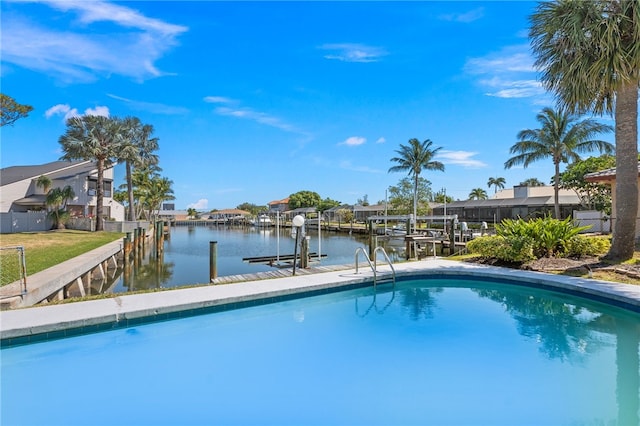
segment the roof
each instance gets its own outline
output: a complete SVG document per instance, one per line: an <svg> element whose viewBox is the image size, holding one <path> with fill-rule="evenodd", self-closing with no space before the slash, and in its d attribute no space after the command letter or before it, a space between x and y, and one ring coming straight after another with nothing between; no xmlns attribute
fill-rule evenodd
<svg viewBox="0 0 640 426"><path fill-rule="evenodd" d="M584 177L588 182L611 182L615 180L616 176L616 168L611 168L600 171L586 174ZM640 162L638 162L638 173L640 177Z"/></svg>
<svg viewBox="0 0 640 426"><path fill-rule="evenodd" d="M32 195L16 200L12 203L19 205L26 206L46 206L46 194L35 194L37 195Z"/></svg>
<svg viewBox="0 0 640 426"><path fill-rule="evenodd" d="M269 206L276 204L288 204L290 200L290 197L288 197L281 200L275 200L268 203Z"/></svg>
<svg viewBox="0 0 640 426"><path fill-rule="evenodd" d="M33 179L45 174L51 179L63 179L95 169L95 163L88 161L71 162L67 161L57 161L40 165L20 166L13 166L0 169L0 185L2 186L28 179Z"/></svg>
<svg viewBox="0 0 640 426"><path fill-rule="evenodd" d="M224 210L220 210L209 212L209 214L214 215L231 215L229 214L238 215L250 215L251 213L247 211L238 209L222 209Z"/></svg>
<svg viewBox="0 0 640 426"><path fill-rule="evenodd" d="M527 206L551 206L555 204L553 196L543 196L541 197L509 198L499 199L472 200L458 201L446 204L446 208L487 208L504 207ZM580 204L580 198L576 195L559 195L559 204L564 205L575 205Z"/></svg>

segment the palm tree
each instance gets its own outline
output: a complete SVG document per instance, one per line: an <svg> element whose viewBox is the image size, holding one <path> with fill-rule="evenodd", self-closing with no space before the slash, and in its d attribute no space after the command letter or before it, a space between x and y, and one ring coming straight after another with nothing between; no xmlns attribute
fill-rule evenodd
<svg viewBox="0 0 640 426"><path fill-rule="evenodd" d="M114 163L118 146L122 136L122 127L119 120L100 116L87 115L79 117L73 117L67 120L67 129L64 135L58 139L64 153L60 160L84 160L95 161L97 165L96 210L96 231L103 231L103 201L104 193L103 178L105 168L110 166Z"/></svg>
<svg viewBox="0 0 640 426"><path fill-rule="evenodd" d="M413 138L409 140L409 145L400 145L400 149L395 151L400 156L391 158L391 161L399 164L390 168L388 172L408 171L409 175L414 177L414 184L413 215L415 221L417 217L417 203L418 185L420 174L422 170L437 170L444 171L444 166L441 162L432 160L432 159L442 147L431 149L433 142L428 139L421 143L418 139Z"/></svg>
<svg viewBox="0 0 640 426"><path fill-rule="evenodd" d="M520 186L535 187L544 186L544 183L534 177L535 178L529 178L519 183Z"/></svg>
<svg viewBox="0 0 640 426"><path fill-rule="evenodd" d="M65 229L65 223L69 215L66 211L67 200L75 198L75 194L71 186L68 185L63 188L55 188L48 191L46 199L46 204L51 210L50 216L54 219L54 229Z"/></svg>
<svg viewBox="0 0 640 426"><path fill-rule="evenodd" d="M561 0L540 3L531 18L530 36L536 60L535 64L542 72L541 78L544 85L555 93L561 106L578 113L591 112L598 114L613 114L615 118L616 172L616 219L614 227L612 245L607 257L617 260L625 260L633 257L638 209L638 128L638 90L640 83L640 2L632 0Z"/></svg>
<svg viewBox="0 0 640 426"><path fill-rule="evenodd" d="M482 188L474 188L476 189L472 189L468 196L470 200L484 200L488 198L487 192Z"/></svg>
<svg viewBox="0 0 640 426"><path fill-rule="evenodd" d="M134 201L134 194L132 176L132 168L148 165L156 165L158 162L158 156L152 153L158 149L158 138L150 138L153 131L153 126L149 125L143 125L137 117L126 117L122 122L124 134L118 152L118 161L125 162L126 174L126 180L128 204L127 220L132 221L136 221Z"/></svg>
<svg viewBox="0 0 640 426"><path fill-rule="evenodd" d="M42 189L45 194L48 193L51 188L52 184L52 182L50 178L49 177L45 175L40 175L36 180L36 186L42 188Z"/></svg>
<svg viewBox="0 0 640 426"><path fill-rule="evenodd" d="M517 154L505 162L504 167L508 169L514 166L522 165L526 168L530 163L551 157L555 168L554 189L555 218L560 220L559 189L560 163L568 163L580 160L579 153L592 151L597 149L606 153L614 153L614 148L612 144L603 140L592 139L595 135L613 130L611 126L602 124L590 119L578 121L578 117L563 110L555 111L547 106L537 115L537 119L541 126L539 129L526 129L519 132L517 136L520 141L513 145L510 149L510 154Z"/></svg>
<svg viewBox="0 0 640 426"><path fill-rule="evenodd" d="M504 177L498 177L496 178L490 177L487 183L487 184L490 189L493 185L494 187L494 194L497 193L498 188L502 189L505 187L506 181Z"/></svg>

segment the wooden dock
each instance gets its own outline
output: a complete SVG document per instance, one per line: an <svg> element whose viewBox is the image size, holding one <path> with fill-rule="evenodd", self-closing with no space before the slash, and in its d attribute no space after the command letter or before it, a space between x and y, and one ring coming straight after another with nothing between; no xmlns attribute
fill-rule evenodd
<svg viewBox="0 0 640 426"><path fill-rule="evenodd" d="M264 280L277 278L292 277L292 268L287 269L278 269L271 271L262 272L247 274L232 275L219 277L211 280L211 284L228 284L245 282L249 281ZM296 276L308 275L318 273L338 271L353 269L355 270L355 265L350 264L342 265L319 265L306 268L296 268Z"/></svg>

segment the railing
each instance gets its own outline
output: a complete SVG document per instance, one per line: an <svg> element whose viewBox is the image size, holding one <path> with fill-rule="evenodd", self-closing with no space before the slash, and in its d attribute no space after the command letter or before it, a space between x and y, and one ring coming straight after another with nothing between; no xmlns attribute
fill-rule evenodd
<svg viewBox="0 0 640 426"><path fill-rule="evenodd" d="M373 272L374 278L374 287L377 283L377 259L376 252L381 251L384 258L387 262L391 268L393 284L395 285L395 270L390 259L387 254L383 247L378 246L374 251L374 264L369 257L363 247L357 247L355 254L355 263L356 275L359 269L358 258L358 253L362 252L369 265Z"/></svg>

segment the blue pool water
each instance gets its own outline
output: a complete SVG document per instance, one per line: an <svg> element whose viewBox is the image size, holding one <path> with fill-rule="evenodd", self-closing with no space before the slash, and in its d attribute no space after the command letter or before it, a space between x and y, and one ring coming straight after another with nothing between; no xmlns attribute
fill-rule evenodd
<svg viewBox="0 0 640 426"><path fill-rule="evenodd" d="M516 425L631 425L639 423L639 370L640 314L584 299L521 286L472 280L431 279L399 281L394 288L389 284L293 300L47 342L2 349L1 425L162 425L166 424L281 425Z"/></svg>

